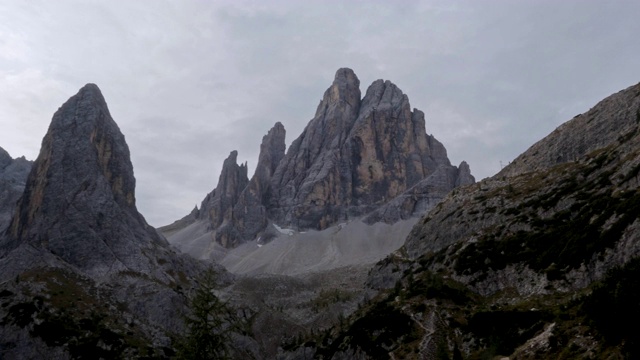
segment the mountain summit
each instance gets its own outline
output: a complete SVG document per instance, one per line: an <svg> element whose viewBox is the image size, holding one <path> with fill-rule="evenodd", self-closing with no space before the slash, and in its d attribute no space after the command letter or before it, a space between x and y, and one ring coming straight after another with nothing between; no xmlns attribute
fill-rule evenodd
<svg viewBox="0 0 640 360"><path fill-rule="evenodd" d="M150 260L143 256L141 249L155 244L167 246L166 242L146 222L136 209L135 200L135 179L127 145L123 136L110 114L105 101L98 87L93 84L87 84L74 96L69 99L54 115L48 131L43 140L40 153L26 182L25 190L8 230L8 241L2 246L6 251L23 243L46 250L75 266L96 275L127 269L146 270L151 268Z"/></svg>
<svg viewBox="0 0 640 360"><path fill-rule="evenodd" d="M252 180L248 182L245 165L237 165L235 151L224 163L218 186L206 197L196 218L190 216L162 229L172 242L181 245L198 243L198 256L202 256L201 248L212 246L208 238L228 249L255 239L263 241L278 233L270 224L299 231L309 230L323 230L337 224L368 216L363 220L370 224L378 222L392 223L425 213L456 186L470 184L475 181L464 161L459 168L451 165L443 145L432 136L426 134L424 113L416 109L411 110L408 98L397 86L389 81L377 80L370 85L363 98L360 91L360 81L351 69L343 68L337 71L332 85L326 90L313 118L285 153L284 139L285 131L283 125L278 122L263 140L258 167Z"/></svg>
<svg viewBox="0 0 640 360"><path fill-rule="evenodd" d="M174 314L167 314L167 308L180 312L185 308L185 298L180 289L187 286L188 280L202 271L204 267L189 257L175 253L164 238L138 213L135 202L135 179L125 138L112 118L99 88L89 83L57 110L43 139L40 153L33 165L20 159L13 160L0 150L0 190L9 183L9 200L16 197L15 192L21 192L20 200L3 203L0 210L11 213L11 220L0 236L0 282L2 288L3 308L0 312L0 336L3 356L10 358L41 358L45 352L49 358L80 358L87 347L95 350L98 357L111 358L117 357L136 358L143 352L162 357L168 356L163 349L171 345L171 335L184 329L182 320ZM156 350L140 350L137 344L148 344ZM129 319L126 330L118 323L119 319Z"/></svg>

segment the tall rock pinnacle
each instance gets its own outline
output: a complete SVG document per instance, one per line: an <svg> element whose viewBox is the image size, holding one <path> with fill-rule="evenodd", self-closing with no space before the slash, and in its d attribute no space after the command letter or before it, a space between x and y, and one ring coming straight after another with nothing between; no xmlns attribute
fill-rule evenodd
<svg viewBox="0 0 640 360"><path fill-rule="evenodd" d="M200 219L210 218L209 229L216 241L224 246L233 247L240 243L262 237L271 223L287 228L323 230L337 223L372 214L364 221L392 223L427 211L456 186L474 182L466 163L461 164L460 170L450 163L444 146L431 135L426 134L424 113L416 109L411 110L408 97L391 81L375 80L367 90L365 96L361 98L360 81L351 69L341 68L336 73L332 84L325 92L313 117L298 138L293 141L285 154L284 129L279 122L264 136L256 172L246 188L234 185L232 189L221 190L222 181L229 177L231 165L226 159L217 189L206 197L202 208L210 213L200 212ZM224 216L209 210L222 199L238 198L236 202L223 205ZM173 238L178 242L193 236L194 232L187 231ZM165 228L169 237L179 230L179 225Z"/></svg>
<svg viewBox="0 0 640 360"><path fill-rule="evenodd" d="M216 234L216 240L221 243L234 246L241 243L243 239L253 239L263 231L268 224L267 211L265 205L271 194L271 178L276 168L285 154L285 139L286 131L281 123L277 122L262 139L257 167L254 175L239 197L238 201L234 206L232 222L226 227L219 229Z"/></svg>
<svg viewBox="0 0 640 360"><path fill-rule="evenodd" d="M327 158L328 151L339 149L344 142L358 114L360 106L360 98L359 81L353 70L344 68L337 71L333 84L325 92L322 100L318 106L316 113L303 132L292 144L280 167L274 175L275 181L279 183L290 183L286 192L291 191L291 186L300 186L302 181L307 177L313 166L331 160Z"/></svg>
<svg viewBox="0 0 640 360"><path fill-rule="evenodd" d="M260 152L256 171L251 181L250 186L256 194L260 194L261 202L264 196L268 196L270 180L280 162L285 154L285 140L286 132L284 126L278 121L263 138L260 147Z"/></svg>
<svg viewBox="0 0 640 360"><path fill-rule="evenodd" d="M183 332L183 322L179 315L185 311L185 296L180 290L188 284L188 279L205 270L200 263L176 253L156 230L147 224L136 208L133 168L125 138L112 118L104 98L96 85L88 84L62 105L54 115L43 141L39 155L28 174L8 228L0 236L0 279L5 293L13 295L5 304L9 308L23 304L24 300L40 299L18 327L11 321L0 322L0 339L12 345L4 347L0 357L13 358L54 358L68 359L81 357L88 352L106 358L138 358L137 344L146 344L149 353L168 358L162 347L171 348L171 334ZM65 331L36 331L41 325L59 323L50 316L62 313ZM22 159L15 159L8 165L6 160L0 160L5 168L0 170L0 191L5 170L21 163ZM101 339L84 343L80 348L67 345L89 338ZM136 339L135 347L122 340L125 335ZM89 327L84 325L85 319L98 319ZM127 322L126 330L117 323ZM9 319L6 310L0 317ZM6 158L0 150L0 158Z"/></svg>
<svg viewBox="0 0 640 360"><path fill-rule="evenodd" d="M340 179L345 174L340 172L340 153L358 116L361 102L360 97L359 80L351 69L342 68L337 71L332 85L326 90L313 118L301 134L292 144L276 170L272 179L272 196L269 203L270 215L278 223L304 228L322 228L336 220L334 216L326 217L327 206L342 205L351 198L351 186L348 179Z"/></svg>
<svg viewBox="0 0 640 360"><path fill-rule="evenodd" d="M119 269L146 270L149 259L143 260L141 249L153 243L166 244L137 211L135 203L135 180L128 147L122 134L110 114L105 101L98 87L93 84L88 84L64 104L54 115L48 131L43 140L40 153L27 179L25 190L8 230L8 242L2 245L5 251L24 243L49 251L70 264L94 274L106 273Z"/></svg>
<svg viewBox="0 0 640 360"><path fill-rule="evenodd" d="M435 162L429 149L425 127L424 114L418 110L411 112L408 97L390 81L377 80L367 89L360 115L352 132L352 139L349 145L355 168L355 194L362 204L374 204L387 201L398 195L425 177L435 169Z"/></svg>
<svg viewBox="0 0 640 360"><path fill-rule="evenodd" d="M224 162L217 186L213 191L206 196L202 203L199 216L209 220L211 228L214 229L227 224L231 219L233 211L233 207L237 202L242 191L248 183L247 168L245 164L237 165L237 157L238 153L234 149Z"/></svg>
<svg viewBox="0 0 640 360"><path fill-rule="evenodd" d="M332 85L326 92L315 115L298 139L294 141L274 174L271 186L273 190L269 205L269 217L280 225L301 229L323 229L337 222L366 214L387 203L436 171L440 165L452 171L444 171L444 186L446 193L455 186L455 167L451 166L444 149L433 137L426 134L424 114L417 109L411 110L408 98L397 86L389 81L375 80L360 101L359 81L351 69L339 69ZM413 213L413 207L407 211Z"/></svg>

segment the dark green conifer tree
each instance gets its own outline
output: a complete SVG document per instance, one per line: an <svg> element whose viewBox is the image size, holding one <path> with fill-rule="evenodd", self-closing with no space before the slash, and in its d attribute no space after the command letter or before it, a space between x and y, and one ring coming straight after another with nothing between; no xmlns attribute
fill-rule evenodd
<svg viewBox="0 0 640 360"><path fill-rule="evenodd" d="M191 313L184 319L188 329L185 337L178 346L178 359L189 360L228 359L229 353L230 331L236 322L234 311L215 295L214 290L216 286L216 272L209 269L202 277L190 301L190 307Z"/></svg>

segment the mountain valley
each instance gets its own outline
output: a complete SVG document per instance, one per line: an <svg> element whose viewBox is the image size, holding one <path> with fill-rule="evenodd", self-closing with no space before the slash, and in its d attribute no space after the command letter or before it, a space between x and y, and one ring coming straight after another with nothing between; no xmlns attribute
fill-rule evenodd
<svg viewBox="0 0 640 360"><path fill-rule="evenodd" d="M0 358L25 359L121 358L125 359L186 358L193 325L199 289L215 289L208 293L223 302L227 310L214 335L224 337L227 357L241 359L510 359L639 358L640 336L633 329L639 318L640 292L636 279L640 272L640 83L612 95L554 130L493 176L476 182L466 161L453 167L443 144L427 133L424 113L409 106L408 96L390 81L375 80L361 96L359 79L351 69L339 69L305 130L286 148L284 124L277 122L263 138L255 173L249 178L247 164L238 164L236 150L225 160L216 186L188 216L155 230L136 209L135 184L128 146L96 84L87 84L56 111L35 162L12 157L0 148ZM214 284L207 284L207 274L214 274ZM204 318L222 319L220 312Z"/></svg>

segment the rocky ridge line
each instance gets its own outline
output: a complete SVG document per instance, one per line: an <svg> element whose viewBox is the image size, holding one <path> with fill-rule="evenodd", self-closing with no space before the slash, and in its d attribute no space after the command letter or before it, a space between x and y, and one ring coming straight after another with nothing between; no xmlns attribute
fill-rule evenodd
<svg viewBox="0 0 640 360"><path fill-rule="evenodd" d="M411 110L408 97L391 81L375 80L361 99L360 81L351 69L344 68L337 71L333 83L325 92L314 117L285 153L284 128L279 122L263 140L258 167L250 183L229 169L238 165L225 160L218 187L202 202L199 219L207 219L214 240L225 247L233 247L250 240L268 238L275 230L268 224L273 223L285 228L322 230L341 222L348 221L368 214L367 223L384 222L391 223L424 213L433 206L454 187L474 183L474 179L465 161L458 167L452 166L443 145L431 135L426 134L424 113L416 109ZM218 197L236 201L225 201L225 217L210 212L210 206ZM174 224L161 229L173 241L190 241L172 237L179 226ZM223 184L233 184L231 188Z"/></svg>

